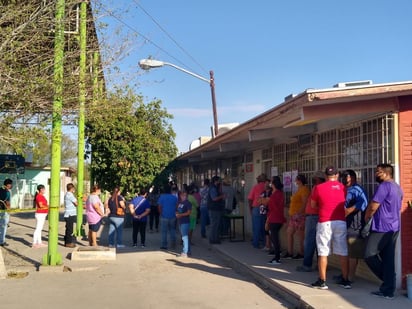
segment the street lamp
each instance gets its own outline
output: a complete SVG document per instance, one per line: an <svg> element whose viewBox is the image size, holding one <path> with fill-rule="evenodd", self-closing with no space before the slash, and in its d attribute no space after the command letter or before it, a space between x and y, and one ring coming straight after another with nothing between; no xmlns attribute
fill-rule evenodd
<svg viewBox="0 0 412 309"><path fill-rule="evenodd" d="M152 59L143 59L139 61L139 66L144 70L149 70L153 68L157 68L165 66L170 66L185 73L197 78L208 83L210 86L211 90L212 106L213 110L214 130L215 138L218 134L218 124L216 106L215 92L214 75L213 71L210 71L210 78L208 79L187 70L171 63L161 61Z"/></svg>

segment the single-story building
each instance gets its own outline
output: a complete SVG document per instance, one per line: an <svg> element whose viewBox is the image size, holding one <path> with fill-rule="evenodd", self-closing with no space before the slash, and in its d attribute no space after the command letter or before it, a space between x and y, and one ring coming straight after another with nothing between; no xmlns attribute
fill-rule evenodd
<svg viewBox="0 0 412 309"><path fill-rule="evenodd" d="M255 183L257 175L263 172L269 176L280 175L286 179L297 172L305 175L310 179L317 170L324 170L326 166L333 165L340 170L351 169L356 171L359 181L371 198L376 186L374 172L376 165L380 163L391 163L395 168L395 179L404 190L404 197L401 218L402 226L397 248L396 257L397 286L405 286L405 277L412 272L412 261L409 257L412 253L412 209L408 205L408 201L412 200L412 112L412 81L378 84L374 84L370 81L340 83L330 88L322 89L308 89L297 95L288 95L282 103L197 147L178 157L179 170L176 176L180 184L194 181L200 185L205 178L210 178L215 175L231 177L233 186L237 189L239 204L239 212L244 215L247 233L251 235L251 220L247 202L247 194ZM365 277L373 276L364 264L358 271L358 275ZM294 187L288 185L285 191L287 204Z"/></svg>

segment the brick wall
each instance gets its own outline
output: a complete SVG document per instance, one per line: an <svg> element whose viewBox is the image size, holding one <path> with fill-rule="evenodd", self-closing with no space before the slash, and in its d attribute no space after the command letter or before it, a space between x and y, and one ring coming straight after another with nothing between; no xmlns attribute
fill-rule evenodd
<svg viewBox="0 0 412 309"><path fill-rule="evenodd" d="M400 108L399 117L399 145L400 167L400 183L404 192L404 196L401 214L401 227L402 265L402 287L406 288L406 275L412 273L412 210L408 205L408 201L412 201L412 96L399 97L399 104Z"/></svg>

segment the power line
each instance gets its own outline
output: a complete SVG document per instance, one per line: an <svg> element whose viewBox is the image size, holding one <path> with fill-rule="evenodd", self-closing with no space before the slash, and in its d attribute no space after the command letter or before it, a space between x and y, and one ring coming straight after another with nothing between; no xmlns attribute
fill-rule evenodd
<svg viewBox="0 0 412 309"><path fill-rule="evenodd" d="M177 47L181 50L195 63L205 72L207 72L207 70L190 54L167 32L155 19L155 18L144 9L141 4L140 4L135 0L132 1L158 26L160 30L166 34L169 39L175 43Z"/></svg>

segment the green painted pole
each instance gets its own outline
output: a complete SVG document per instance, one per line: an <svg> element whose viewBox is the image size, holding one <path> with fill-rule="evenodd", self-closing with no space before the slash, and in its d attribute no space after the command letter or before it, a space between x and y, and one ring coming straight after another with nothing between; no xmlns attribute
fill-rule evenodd
<svg viewBox="0 0 412 309"><path fill-rule="evenodd" d="M92 78L93 94L92 107L92 111L98 105L99 93L99 77L98 79L99 73L99 54L96 50L93 54L93 74ZM92 169L90 172L90 182L92 186L94 183L94 174ZM90 162L91 161L92 163L93 158L93 154L91 154Z"/></svg>
<svg viewBox="0 0 412 309"><path fill-rule="evenodd" d="M54 94L52 118L52 134L51 157L51 175L49 217L49 231L48 252L43 257L43 265L58 265L62 263L62 256L57 252L58 240L59 212L60 204L60 180L61 158L62 123L62 116L64 73L64 26L65 0L56 0L55 27L54 58Z"/></svg>
<svg viewBox="0 0 412 309"><path fill-rule="evenodd" d="M86 42L87 30L86 26L87 10L87 4L84 0L80 5L80 27L79 31L80 37L80 54L79 87L79 109L78 132L78 165L77 172L78 170L77 197L78 204L77 211L77 218L75 236L85 236L85 232L83 228L83 210L84 180L84 165L85 143L85 112L86 90Z"/></svg>

